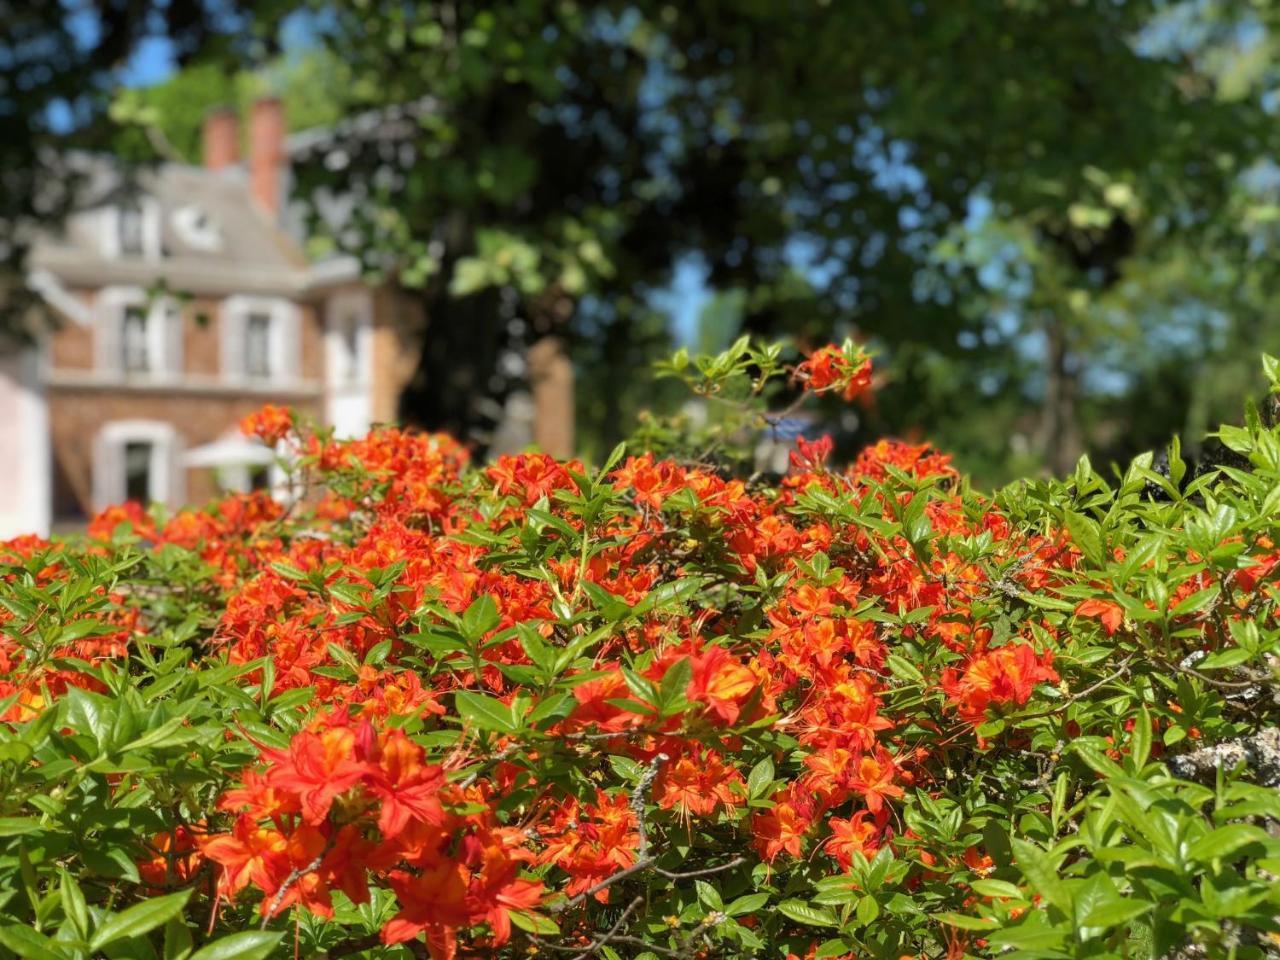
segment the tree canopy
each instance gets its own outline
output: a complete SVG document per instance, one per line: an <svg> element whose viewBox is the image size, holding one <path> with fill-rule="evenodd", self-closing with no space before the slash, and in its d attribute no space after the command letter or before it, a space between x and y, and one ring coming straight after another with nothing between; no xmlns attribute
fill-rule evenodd
<svg viewBox="0 0 1280 960"><path fill-rule="evenodd" d="M415 122L370 138L367 126L333 123L328 147L294 159L300 196L338 188L361 198L354 218L335 225L317 216L311 228L380 274L421 292L432 329L401 412L407 421L474 435L516 371L501 367L504 348L548 332L570 337L581 375L580 405L589 447L604 449L648 398L633 372L667 344L667 323L653 301L679 263L698 263L746 332L794 335L803 346L852 333L880 353L886 381L857 427L866 436L928 432L987 480L1041 464L1062 473L1084 449L1119 459L1180 431L1192 444L1215 418L1230 415L1252 383L1248 358L1280 337L1270 318L1277 191L1273 6L1269 3L1043 2L883 5L707 0L689 2L450 2L414 5L377 1L310 7L307 60L315 81L296 85L304 124L414 107ZM193 131L188 99L138 96L185 143ZM254 4L253 35L272 38L299 3ZM237 45L232 66L261 67L253 49Z"/></svg>

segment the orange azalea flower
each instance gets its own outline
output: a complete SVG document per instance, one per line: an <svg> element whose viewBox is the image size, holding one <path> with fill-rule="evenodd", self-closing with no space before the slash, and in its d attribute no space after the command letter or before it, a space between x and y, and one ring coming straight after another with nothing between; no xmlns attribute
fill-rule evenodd
<svg viewBox="0 0 1280 960"><path fill-rule="evenodd" d="M719 806L734 807L742 801L742 796L734 792L732 785L745 786L740 773L722 762L718 754L708 749L694 748L663 765L654 784L654 797L662 809L675 809L682 816L710 816Z"/></svg>
<svg viewBox="0 0 1280 960"><path fill-rule="evenodd" d="M381 932L382 943L390 945L411 940L424 933L433 960L453 960L456 954L456 930L470 924L470 914L466 901L471 872L459 862L443 861L415 875L400 870L390 873L387 879L400 904L400 912L384 925Z"/></svg>
<svg viewBox="0 0 1280 960"><path fill-rule="evenodd" d="M223 794L218 804L220 809L247 812L255 820L274 819L301 811L297 795L289 791L274 788L268 784L264 775L250 768L242 773L242 787L232 789Z"/></svg>
<svg viewBox="0 0 1280 960"><path fill-rule="evenodd" d="M224 894L233 895L251 883L265 891L274 892L290 871L287 854L287 838L277 830L261 827L250 815L241 815L236 821L231 833L211 836L202 843L202 851L207 858L221 865L223 869L219 887Z"/></svg>
<svg viewBox="0 0 1280 960"><path fill-rule="evenodd" d="M1076 608L1074 613L1078 616L1089 617L1097 617L1101 622L1108 636L1113 635L1123 622L1124 613L1122 607L1114 602L1097 598L1082 601Z"/></svg>
<svg viewBox="0 0 1280 960"><path fill-rule="evenodd" d="M848 870L852 865L854 852L860 853L868 859L873 858L880 847L879 841L882 831L882 825L867 819L869 811L858 811L849 819L830 818L828 822L833 834L826 842L825 846L843 869Z"/></svg>
<svg viewBox="0 0 1280 960"><path fill-rule="evenodd" d="M902 797L904 791L893 783L897 770L892 757L883 747L877 747L874 754L864 754L856 765L856 772L850 783L852 788L862 794L868 808L874 814L879 813L883 806L884 799Z"/></svg>
<svg viewBox="0 0 1280 960"><path fill-rule="evenodd" d="M286 436L293 428L293 414L289 409L270 404L266 404L259 410L244 417L240 422L240 431L246 435L258 437L269 446L274 446Z"/></svg>
<svg viewBox="0 0 1280 960"><path fill-rule="evenodd" d="M333 800L359 782L370 770L370 765L355 756L356 734L349 727L333 726L318 734L310 731L304 731L294 736L287 750L267 750L263 755L272 765L266 776L266 784L277 789L291 791L298 795L304 822L318 824L325 820Z"/></svg>
<svg viewBox="0 0 1280 960"><path fill-rule="evenodd" d="M871 382L871 361L849 342L843 346L827 345L815 351L795 369L794 378L815 394L838 392L844 400L850 401L867 390Z"/></svg>
<svg viewBox="0 0 1280 960"><path fill-rule="evenodd" d="M706 704L705 712L728 726L737 722L741 708L756 690L757 682L754 674L734 658L723 647L711 646L701 653L691 658L692 676L687 687L686 697L691 701Z"/></svg>
<svg viewBox="0 0 1280 960"><path fill-rule="evenodd" d="M976 847L970 846L964 851L963 860L970 870L982 876L986 876L994 870L995 866L994 862L990 856L981 853Z"/></svg>
<svg viewBox="0 0 1280 960"><path fill-rule="evenodd" d="M1037 682L1057 682L1059 677L1052 667L1052 652L1047 652L1038 658L1030 645L1023 643L998 648L971 659L962 673L951 667L944 669L940 684L949 700L957 706L962 718L976 725L984 721L988 706L995 704L1026 704Z"/></svg>
<svg viewBox="0 0 1280 960"><path fill-rule="evenodd" d="M580 806L575 798L557 807L551 822L539 828L547 844L539 858L539 863L554 863L569 874L571 879L562 892L571 897L590 889L606 878L634 863L639 841L636 817L627 795L620 792L611 798L598 789L595 804ZM595 900L608 902L610 891L607 887L594 893Z"/></svg>
<svg viewBox="0 0 1280 960"><path fill-rule="evenodd" d="M617 707L612 701L630 699L631 694L621 670L615 669L605 675L576 685L572 692L579 705L570 717L570 725L576 728L593 726L603 731L622 731L644 723L643 715Z"/></svg>
<svg viewBox="0 0 1280 960"><path fill-rule="evenodd" d="M376 766L367 780L368 791L382 802L377 824L383 836L390 839L398 835L412 817L437 825L444 823L444 812L439 799L439 792L444 783L444 772L441 767L423 764L423 749L398 729L393 729L385 735L377 753Z"/></svg>
<svg viewBox="0 0 1280 960"><path fill-rule="evenodd" d="M804 839L813 824L812 802L798 798L794 790L788 789L775 794L774 806L753 816L751 822L753 837L752 844L770 864L783 852L797 858L802 855Z"/></svg>
<svg viewBox="0 0 1280 960"><path fill-rule="evenodd" d="M153 887L166 887L187 883L204 860L200 847L200 838L192 829L184 825L179 825L173 830L153 836L150 846L156 852L152 858L138 863L138 871L143 881Z"/></svg>

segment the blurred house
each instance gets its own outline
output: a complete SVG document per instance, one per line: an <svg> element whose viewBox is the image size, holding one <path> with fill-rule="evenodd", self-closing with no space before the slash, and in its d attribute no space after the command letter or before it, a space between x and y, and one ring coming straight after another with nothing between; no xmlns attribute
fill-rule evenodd
<svg viewBox="0 0 1280 960"><path fill-rule="evenodd" d="M245 489L270 483L272 455L237 435L238 419L265 403L291 405L348 436L362 434L374 422L394 420L400 391L415 368L422 319L413 299L364 282L350 258L308 263L297 237L284 228L288 174L285 121L278 100L255 103L249 118L247 158L241 159L238 117L221 111L205 118L203 167L167 163L128 180L110 159L86 158L92 201L57 234L46 237L33 250L28 281L56 316L32 348L0 350L0 455L8 466L0 492L0 537L78 523L108 504L131 499L176 505L203 500L223 489Z"/></svg>

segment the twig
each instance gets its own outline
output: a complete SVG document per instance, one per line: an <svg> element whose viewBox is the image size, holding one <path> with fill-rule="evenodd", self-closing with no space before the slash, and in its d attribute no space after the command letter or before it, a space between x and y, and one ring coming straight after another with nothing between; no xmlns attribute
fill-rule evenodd
<svg viewBox="0 0 1280 960"><path fill-rule="evenodd" d="M666 753L657 753L639 780L629 802L630 808L636 817L639 842L638 855L642 860L647 856L648 841L645 820L645 806L647 793L660 771L661 765L670 759Z"/></svg>
<svg viewBox="0 0 1280 960"><path fill-rule="evenodd" d="M269 921L273 918L292 885L306 874L318 869L327 853L327 849L304 867L294 869L289 875L274 896L262 921L261 928L265 929Z"/></svg>
<svg viewBox="0 0 1280 960"><path fill-rule="evenodd" d="M549 907L551 913L560 913L573 907L617 882L642 871L649 869L667 879L678 880L705 876L730 870L747 862L745 858L740 856L718 866L688 871L671 871L656 867L656 857L649 856L639 860L571 898Z"/></svg>
<svg viewBox="0 0 1280 960"><path fill-rule="evenodd" d="M700 935L704 935L706 931L727 919L727 915L721 911L713 910L705 915L700 922L682 941L677 953L683 957L692 956L691 949L696 938Z"/></svg>
<svg viewBox="0 0 1280 960"><path fill-rule="evenodd" d="M569 899L553 905L548 909L553 913L560 913L573 907L615 883L627 877L653 866L657 858L648 857L639 860L625 868Z"/></svg>
<svg viewBox="0 0 1280 960"><path fill-rule="evenodd" d="M630 903L610 929L602 936L597 938L584 950L575 956L572 960L586 960L593 955L602 947L609 943L612 937L616 936L627 920L634 911L645 902L645 897L637 896Z"/></svg>
<svg viewBox="0 0 1280 960"><path fill-rule="evenodd" d="M652 871L666 878L678 880L710 875L727 871L748 862L746 857L740 856L718 866L688 871L670 871L654 866Z"/></svg>

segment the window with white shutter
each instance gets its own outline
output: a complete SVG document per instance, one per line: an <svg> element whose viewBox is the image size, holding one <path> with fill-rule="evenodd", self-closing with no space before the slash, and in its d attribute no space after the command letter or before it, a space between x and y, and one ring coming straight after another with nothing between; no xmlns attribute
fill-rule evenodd
<svg viewBox="0 0 1280 960"><path fill-rule="evenodd" d="M269 377L273 373L272 366L271 328L272 318L269 313L257 311L248 314L245 320L244 344L245 348L244 367L247 376L261 378Z"/></svg>
<svg viewBox="0 0 1280 960"><path fill-rule="evenodd" d="M161 226L161 210L159 202L152 196L132 196L121 199L119 203L102 208L98 216L100 225L100 249L103 256L112 259L159 259L164 255Z"/></svg>
<svg viewBox="0 0 1280 960"><path fill-rule="evenodd" d="M221 313L221 368L225 377L238 380L291 379L298 377L300 372L300 323L296 306L286 299L242 296L235 296L224 301Z"/></svg>
<svg viewBox="0 0 1280 960"><path fill-rule="evenodd" d="M176 507L183 501L184 487L179 457L181 444L178 432L172 425L161 421L115 421L105 424L95 438L93 448L92 481L95 510L131 499L147 505L157 502Z"/></svg>
<svg viewBox="0 0 1280 960"><path fill-rule="evenodd" d="M98 372L111 376L124 376L130 379L177 377L183 372L183 316L176 304L165 297L151 297L140 287L109 287L100 291L95 319L96 360Z"/></svg>
<svg viewBox="0 0 1280 960"><path fill-rule="evenodd" d="M124 306L122 311L120 340L122 349L122 370L127 375L145 375L153 369L151 357L151 343L148 334L148 316L144 305L132 304Z"/></svg>

